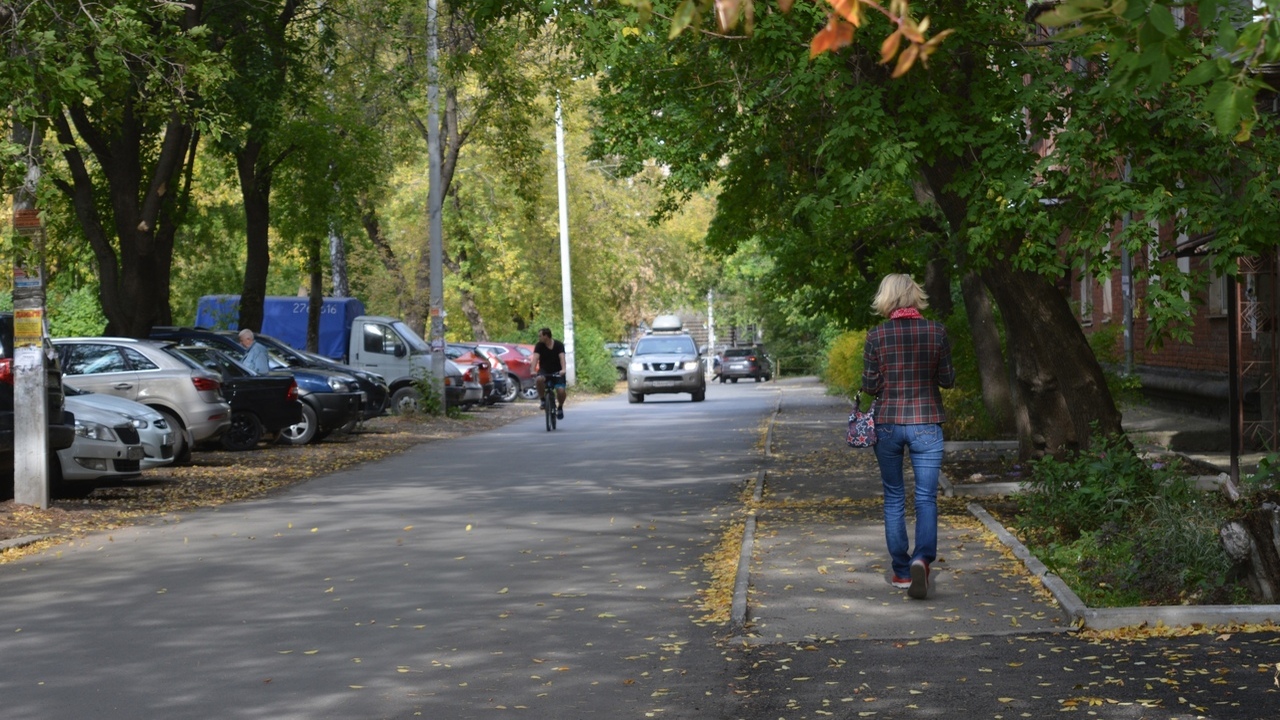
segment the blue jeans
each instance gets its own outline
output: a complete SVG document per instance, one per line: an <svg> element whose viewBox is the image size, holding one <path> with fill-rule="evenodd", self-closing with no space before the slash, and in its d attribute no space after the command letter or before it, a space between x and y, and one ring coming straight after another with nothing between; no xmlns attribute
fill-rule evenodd
<svg viewBox="0 0 1280 720"><path fill-rule="evenodd" d="M937 555L937 494L944 439L941 424L877 424L877 440L874 449L880 466L884 497L885 535L895 577L909 578L911 562L918 558L932 565ZM909 449L915 480L915 553L909 547L905 518L905 488L903 466L904 449Z"/></svg>

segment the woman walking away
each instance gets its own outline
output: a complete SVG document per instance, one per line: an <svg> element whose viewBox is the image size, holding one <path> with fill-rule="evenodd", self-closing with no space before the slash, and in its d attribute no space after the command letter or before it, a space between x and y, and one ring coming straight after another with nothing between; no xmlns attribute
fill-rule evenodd
<svg viewBox="0 0 1280 720"><path fill-rule="evenodd" d="M912 599L925 599L928 594L930 567L937 555L937 490L944 443L941 425L945 418L940 388L952 388L955 379L949 339L942 324L923 318L920 312L928 306L925 291L907 274L892 274L883 279L872 305L877 313L889 319L868 332L865 343L862 391L877 398L875 415L877 440L874 447L882 476L886 543L892 560L893 586L906 589ZM903 460L904 450L909 448L914 477L915 517L915 549L911 551L906 530Z"/></svg>

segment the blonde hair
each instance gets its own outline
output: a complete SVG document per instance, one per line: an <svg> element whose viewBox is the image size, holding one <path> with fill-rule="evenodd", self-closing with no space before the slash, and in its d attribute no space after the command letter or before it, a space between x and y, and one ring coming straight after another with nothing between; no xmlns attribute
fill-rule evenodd
<svg viewBox="0 0 1280 720"><path fill-rule="evenodd" d="M873 302L873 308L878 314L887 317L895 310L908 307L913 307L918 310L923 310L928 307L928 296L920 285L916 283L910 275L904 274L891 274L884 277L880 285Z"/></svg>

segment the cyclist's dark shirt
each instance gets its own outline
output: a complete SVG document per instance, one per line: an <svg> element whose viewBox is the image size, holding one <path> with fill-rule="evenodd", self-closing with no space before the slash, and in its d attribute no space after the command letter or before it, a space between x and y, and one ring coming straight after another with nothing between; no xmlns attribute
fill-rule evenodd
<svg viewBox="0 0 1280 720"><path fill-rule="evenodd" d="M539 357L539 373L544 375L558 373L563 371L560 358L561 354L566 352L564 344L558 340L553 340L553 346L549 348L540 340L534 347L534 351Z"/></svg>

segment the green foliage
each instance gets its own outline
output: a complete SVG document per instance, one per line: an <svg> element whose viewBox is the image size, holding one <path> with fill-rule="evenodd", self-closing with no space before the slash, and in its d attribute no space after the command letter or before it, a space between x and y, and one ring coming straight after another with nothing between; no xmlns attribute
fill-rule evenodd
<svg viewBox="0 0 1280 720"><path fill-rule="evenodd" d="M1230 602L1242 600L1245 590L1230 583L1231 565L1218 539L1218 529L1232 511L1219 496L1198 491L1179 463L1150 463L1137 456L1124 438L1092 439L1091 450L1060 460L1049 457L1033 463L1029 490L1017 496L1019 511L1016 524L1034 552L1090 606Z"/></svg>
<svg viewBox="0 0 1280 720"><path fill-rule="evenodd" d="M1048 456L1034 462L1032 466L1033 479L1029 489L1021 498L1019 523L1024 529L1051 528L1057 536L1072 539L1110 523L1122 523L1135 517L1135 508L1141 507L1150 498L1167 492L1185 498L1185 483L1173 481L1169 471L1156 472L1137 455L1124 437L1094 437L1090 443L1090 450L1071 454L1063 460Z"/></svg>
<svg viewBox="0 0 1280 720"><path fill-rule="evenodd" d="M424 414L436 416L446 414L450 417L456 417L460 415L462 409L455 407L446 407L444 400L437 391L434 375L425 368L415 368L412 383L418 394L418 411Z"/></svg>
<svg viewBox="0 0 1280 720"><path fill-rule="evenodd" d="M996 424L989 416L982 395L981 377L976 354L973 349L971 332L966 314L960 310L950 316L945 323L952 348L952 361L956 376L955 384L952 389L942 391L943 402L947 420L944 433L949 440L992 440L1001 437Z"/></svg>
<svg viewBox="0 0 1280 720"><path fill-rule="evenodd" d="M50 334L54 337L88 337L101 335L106 325L106 320L99 303L96 286L84 286L65 293L51 293L48 301Z"/></svg>
<svg viewBox="0 0 1280 720"><path fill-rule="evenodd" d="M866 331L846 331L835 338L828 347L826 365L822 376L824 382L830 390L852 397L853 393L858 391L861 385L861 378L863 366L863 351L865 343Z"/></svg>
<svg viewBox="0 0 1280 720"><path fill-rule="evenodd" d="M1133 403L1141 400L1141 379L1136 375L1124 375L1123 370L1123 349L1120 343L1123 333L1123 325L1113 323L1104 325L1088 335L1088 341L1103 370L1109 390L1117 404Z"/></svg>
<svg viewBox="0 0 1280 720"><path fill-rule="evenodd" d="M616 386L618 376L610 354L605 347L606 337L592 326L580 326L575 324L575 368L577 385L590 392L611 392Z"/></svg>
<svg viewBox="0 0 1280 720"><path fill-rule="evenodd" d="M1280 500L1280 453L1270 452L1262 457L1255 472L1243 478L1241 482L1241 489L1246 497L1273 499L1273 501Z"/></svg>

